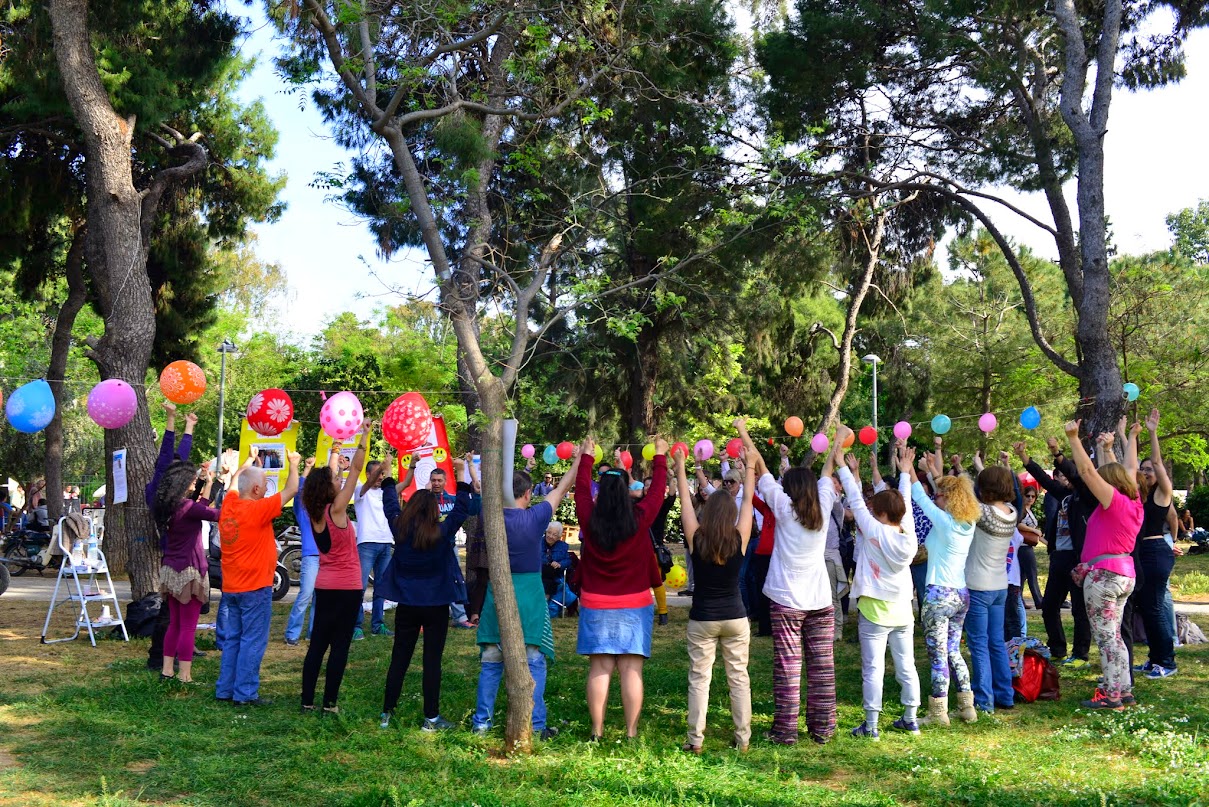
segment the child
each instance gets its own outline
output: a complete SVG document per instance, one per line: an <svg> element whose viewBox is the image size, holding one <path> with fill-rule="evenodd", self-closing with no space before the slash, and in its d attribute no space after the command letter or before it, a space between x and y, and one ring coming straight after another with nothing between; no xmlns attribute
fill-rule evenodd
<svg viewBox="0 0 1209 807"><path fill-rule="evenodd" d="M910 495L910 474L901 472L898 491L883 490L864 502L858 475L860 461L850 454L840 468L840 477L861 533L858 549L859 558L852 593L859 598L859 633L862 655L862 674L865 721L852 730L852 736L879 740L878 722L881 709L886 645L890 645L905 714L891 725L895 728L916 735L920 733L916 716L920 701L920 690L913 653L914 617L910 606L913 588L909 567L918 550L911 511L907 505ZM909 468L915 464L914 449L898 446L899 468ZM841 424L837 430L836 441L841 447L852 431Z"/></svg>

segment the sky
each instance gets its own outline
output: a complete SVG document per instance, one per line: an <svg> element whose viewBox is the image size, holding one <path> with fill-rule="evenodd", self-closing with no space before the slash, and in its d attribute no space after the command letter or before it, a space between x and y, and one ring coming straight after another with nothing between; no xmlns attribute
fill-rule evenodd
<svg viewBox="0 0 1209 807"><path fill-rule="evenodd" d="M328 199L328 191L310 186L317 173L348 163L352 155L334 143L317 109L303 93L291 93L272 68L279 46L259 4L230 3L231 12L248 17L243 53L258 58L258 65L241 90L245 101L260 98L281 135L270 171L285 171L289 181L282 195L288 209L277 223L256 227L260 259L282 264L290 288L275 318L299 342L308 341L326 321L345 310L370 319L375 309L401 300L384 283L421 294L431 289L431 270L422 251L410 251L387 262L377 255L375 243L364 222ZM1194 32L1187 46L1188 78L1176 85L1137 94L1119 90L1114 95L1106 141L1105 201L1119 252L1134 254L1162 249L1170 244L1164 217L1209 197L1209 163L1199 151L1209 124L1209 30ZM1003 232L1043 257L1056 258L1053 243L1038 229L1008 212L991 212ZM1000 191L1018 206L1042 219L1048 215L1043 196ZM1071 206L1075 210L1073 183L1067 191Z"/></svg>

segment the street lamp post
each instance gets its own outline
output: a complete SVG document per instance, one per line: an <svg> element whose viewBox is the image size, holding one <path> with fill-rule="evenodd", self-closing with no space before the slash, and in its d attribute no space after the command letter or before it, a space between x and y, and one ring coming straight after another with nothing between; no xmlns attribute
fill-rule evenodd
<svg viewBox="0 0 1209 807"><path fill-rule="evenodd" d="M215 473L216 477L221 474L223 449L223 415L225 403L225 369L228 354L237 353L236 345L227 337L217 350L221 353L220 376L220 396L217 423L217 443Z"/></svg>
<svg viewBox="0 0 1209 807"><path fill-rule="evenodd" d="M872 425L875 431L878 429L878 388L877 383L878 365L881 361L880 357L874 354L869 354L863 357L864 362L872 365L873 376L872 401Z"/></svg>

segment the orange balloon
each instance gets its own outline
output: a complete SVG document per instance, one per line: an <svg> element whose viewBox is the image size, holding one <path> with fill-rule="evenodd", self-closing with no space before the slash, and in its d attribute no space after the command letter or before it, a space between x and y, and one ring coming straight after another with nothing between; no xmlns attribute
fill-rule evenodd
<svg viewBox="0 0 1209 807"><path fill-rule="evenodd" d="M197 365L187 360L178 360L171 363L162 371L159 381L161 390L167 399L176 404L184 405L194 403L202 397L207 387L205 372Z"/></svg>
<svg viewBox="0 0 1209 807"><path fill-rule="evenodd" d="M791 416L785 420L784 424L785 430L788 435L796 438L801 436L804 430L804 424L801 418L795 416Z"/></svg>
<svg viewBox="0 0 1209 807"><path fill-rule="evenodd" d="M854 444L855 438L855 434L850 431L844 441L842 445L845 448L849 448Z"/></svg>

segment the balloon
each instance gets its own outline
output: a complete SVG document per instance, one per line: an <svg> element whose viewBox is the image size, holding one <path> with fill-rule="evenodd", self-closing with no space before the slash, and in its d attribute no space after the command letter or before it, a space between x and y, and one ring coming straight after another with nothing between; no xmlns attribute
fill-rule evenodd
<svg viewBox="0 0 1209 807"><path fill-rule="evenodd" d="M56 409L53 393L49 385L45 380L39 379L28 383L13 391L6 404L6 415L11 425L19 432L31 434L44 429L53 419Z"/></svg>
<svg viewBox="0 0 1209 807"><path fill-rule="evenodd" d="M624 469L629 470L633 464L633 459L632 454L627 450L620 452L620 460Z"/></svg>
<svg viewBox="0 0 1209 807"><path fill-rule="evenodd" d="M810 445L812 450L817 454L823 454L827 452L830 446L830 442L826 434L822 433L817 433L812 437Z"/></svg>
<svg viewBox="0 0 1209 807"><path fill-rule="evenodd" d="M714 455L715 448L712 442L707 439L702 439L697 442L694 447L693 452L695 459L699 462L707 461Z"/></svg>
<svg viewBox="0 0 1209 807"><path fill-rule="evenodd" d="M677 451L682 451L686 459L690 456L689 448L685 442L677 442L672 446L671 455L674 459Z"/></svg>
<svg viewBox="0 0 1209 807"><path fill-rule="evenodd" d="M536 451L535 447L531 444L523 444L521 451L522 457L527 459L532 458L535 456Z"/></svg>
<svg viewBox="0 0 1209 807"><path fill-rule="evenodd" d="M989 433L997 428L997 419L995 415L991 413L984 413L979 419L978 425L981 431L985 433Z"/></svg>
<svg viewBox="0 0 1209 807"><path fill-rule="evenodd" d="M641 454L644 460L649 462L653 460L656 452L654 443L649 443L642 446Z"/></svg>
<svg viewBox="0 0 1209 807"><path fill-rule="evenodd" d="M1020 418L1020 423L1022 427L1028 430L1034 430L1041 424L1041 415L1035 407L1031 406L1022 411Z"/></svg>
<svg viewBox="0 0 1209 807"><path fill-rule="evenodd" d="M850 448L854 444L855 440L855 434L849 433L842 444L843 448Z"/></svg>
<svg viewBox="0 0 1209 807"><path fill-rule="evenodd" d="M785 430L788 435L796 438L802 435L804 428L804 424L801 418L795 416L791 416L785 420L784 425Z"/></svg>
<svg viewBox="0 0 1209 807"><path fill-rule="evenodd" d="M911 424L905 421L900 421L894 425L893 430L894 436L900 440L907 440L911 435L913 431Z"/></svg>
<svg viewBox="0 0 1209 807"><path fill-rule="evenodd" d="M249 427L258 434L269 437L281 434L289 425L293 418L294 410L291 398L283 389L271 388L254 395L248 405L246 413Z"/></svg>
<svg viewBox="0 0 1209 807"><path fill-rule="evenodd" d="M409 452L426 445L431 435L433 417L427 401L422 395L416 392L408 392L394 400L383 414L383 436L392 447L401 452Z"/></svg>
<svg viewBox="0 0 1209 807"><path fill-rule="evenodd" d="M666 576L664 581L665 585L674 589L679 588L687 584L687 573L684 567L675 563Z"/></svg>
<svg viewBox="0 0 1209 807"><path fill-rule="evenodd" d="M91 419L104 429L118 429L126 425L134 416L137 410L138 402L137 395L130 385L119 379L108 379L97 384L88 395L87 410Z"/></svg>
<svg viewBox="0 0 1209 807"><path fill-rule="evenodd" d="M871 426L864 426L859 433L859 439L862 444L867 446L872 444L877 441L878 435L877 431Z"/></svg>
<svg viewBox="0 0 1209 807"><path fill-rule="evenodd" d="M951 428L951 420L947 415L939 414L934 417L931 422L931 428L935 435L943 435L948 433Z"/></svg>
<svg viewBox="0 0 1209 807"><path fill-rule="evenodd" d="M603 458L603 450L600 444L595 444L593 458L594 463L600 463Z"/></svg>
<svg viewBox="0 0 1209 807"><path fill-rule="evenodd" d="M1136 401L1140 394L1140 390L1137 384L1130 382L1123 385L1123 390L1129 402Z"/></svg>
<svg viewBox="0 0 1209 807"><path fill-rule="evenodd" d="M335 441L346 441L352 438L361 427L363 420L363 411L360 401L352 392L343 391L329 398L324 402L320 415L320 424L324 432Z"/></svg>
<svg viewBox="0 0 1209 807"><path fill-rule="evenodd" d="M733 459L739 457L743 446L742 440L739 438L731 438L726 444L725 449L727 456Z"/></svg>
<svg viewBox="0 0 1209 807"><path fill-rule="evenodd" d="M547 445L543 452L543 460L546 465L554 465L558 460L557 449L552 445Z"/></svg>
<svg viewBox="0 0 1209 807"><path fill-rule="evenodd" d="M556 449L556 456L560 459L566 460L571 458L574 452L574 447L572 443L568 441L564 441L559 443Z"/></svg>
<svg viewBox="0 0 1209 807"><path fill-rule="evenodd" d="M171 363L162 371L159 380L160 389L166 398L173 403L185 405L194 403L204 395L207 385L205 373L198 365L186 360L179 360Z"/></svg>
<svg viewBox="0 0 1209 807"><path fill-rule="evenodd" d="M1018 474L1018 478L1022 487L1034 487L1039 493L1041 488L1040 484L1029 472L1022 472Z"/></svg>

